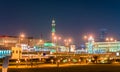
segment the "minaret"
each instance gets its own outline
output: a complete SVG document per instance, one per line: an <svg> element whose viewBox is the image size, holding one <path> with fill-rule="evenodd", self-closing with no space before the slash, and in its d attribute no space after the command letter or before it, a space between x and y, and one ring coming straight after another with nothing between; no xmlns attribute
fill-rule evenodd
<svg viewBox="0 0 120 72"><path fill-rule="evenodd" d="M54 41L55 31L56 33L55 29L56 23L55 25L55 20L53 18L52 23L52 32L51 30L52 34L52 42L54 42Z"/></svg>

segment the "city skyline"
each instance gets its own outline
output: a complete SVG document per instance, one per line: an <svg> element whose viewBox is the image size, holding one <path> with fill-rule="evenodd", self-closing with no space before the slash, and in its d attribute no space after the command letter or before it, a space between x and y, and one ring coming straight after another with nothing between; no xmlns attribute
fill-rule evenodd
<svg viewBox="0 0 120 72"><path fill-rule="evenodd" d="M120 71L120 34L119 30L120 24L120 1L118 0L0 0L0 55L0 70L3 72L48 72L48 68L50 72L85 72L93 71L96 72L116 72Z"/></svg>
<svg viewBox="0 0 120 72"><path fill-rule="evenodd" d="M59 1L53 0L49 1L45 0L35 1L31 0L27 1L28 0L19 0L21 1L12 0L10 1L8 0L4 1L0 1L0 6L1 10L0 15L0 23L1 25L0 30L1 28L0 34L3 35L19 35L20 32L24 32L27 36L40 37L41 33L46 39L49 39L50 38L51 28L51 22L53 18L55 18L56 24L56 33L67 37L71 37L76 40L81 40L82 36L89 33L92 33L96 35L99 31L99 29L104 28L108 29L108 33L109 31L111 34L111 36L115 37L119 35L119 29L120 23L119 18L120 20L120 13L119 15L120 9L119 11L120 6L120 4L119 6L120 1L114 0L115 1L111 1L105 0L107 1L101 0L102 1L90 0L80 0L82 1L76 0L67 1L61 0L57 0Z"/></svg>

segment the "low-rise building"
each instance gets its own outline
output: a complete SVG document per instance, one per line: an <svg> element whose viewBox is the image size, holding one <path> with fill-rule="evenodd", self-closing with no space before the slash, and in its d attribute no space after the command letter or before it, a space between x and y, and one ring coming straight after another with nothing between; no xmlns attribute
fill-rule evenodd
<svg viewBox="0 0 120 72"><path fill-rule="evenodd" d="M120 41L115 41L115 42L93 42L93 44L90 44L90 43L86 43L86 46L87 48L86 49L87 49L87 52L89 52L89 49L92 50L92 53L110 53L110 52L120 52ZM90 45L92 45L91 47ZM90 48L91 48L91 49Z"/></svg>

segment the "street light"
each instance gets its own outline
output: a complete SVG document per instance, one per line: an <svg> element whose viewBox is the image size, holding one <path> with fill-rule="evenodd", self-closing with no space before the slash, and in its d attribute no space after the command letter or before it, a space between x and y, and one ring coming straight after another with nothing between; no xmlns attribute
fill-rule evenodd
<svg viewBox="0 0 120 72"><path fill-rule="evenodd" d="M61 37L57 36L54 36L54 42L56 45L56 54L58 51L59 42L61 39Z"/></svg>
<svg viewBox="0 0 120 72"><path fill-rule="evenodd" d="M109 42L118 41L113 38L111 36L110 38L106 38L106 41Z"/></svg>
<svg viewBox="0 0 120 72"><path fill-rule="evenodd" d="M44 40L40 39L38 42L38 44L40 47L37 52L38 52L38 56L40 57L40 53L43 54L44 52L44 50L42 48L44 47L43 43L44 45ZM40 58L40 60L41 60L41 59Z"/></svg>
<svg viewBox="0 0 120 72"><path fill-rule="evenodd" d="M40 48L42 48L44 43L44 42L41 38L39 41Z"/></svg>
<svg viewBox="0 0 120 72"><path fill-rule="evenodd" d="M25 34L24 33L20 33L19 38L19 40L18 47L21 48L21 39L22 41L25 37ZM19 64L20 60L21 49L18 50L19 56L18 61L15 62L17 63L18 62Z"/></svg>
<svg viewBox="0 0 120 72"><path fill-rule="evenodd" d="M19 44L21 44L21 39L22 41L25 37L25 34L24 33L20 33L19 38Z"/></svg>
<svg viewBox="0 0 120 72"><path fill-rule="evenodd" d="M89 38L85 35L84 38L85 39Z"/></svg>
<svg viewBox="0 0 120 72"><path fill-rule="evenodd" d="M20 37L24 38L26 36L23 34L24 33L20 34Z"/></svg>
<svg viewBox="0 0 120 72"><path fill-rule="evenodd" d="M70 51L70 44L72 41L70 38L68 39L66 39L64 40L65 44L66 48L67 47L69 53Z"/></svg>
<svg viewBox="0 0 120 72"><path fill-rule="evenodd" d="M109 52L110 46L109 47L110 43L110 42L114 42L115 41L116 43L117 39L116 41L115 39L111 37L107 37L106 40L108 44L108 47L107 52Z"/></svg>
<svg viewBox="0 0 120 72"><path fill-rule="evenodd" d="M59 62L61 61L58 59L57 54L58 54L58 46L59 46L59 42L61 40L61 37L58 37L58 36L54 36L54 42L56 44L56 64L57 64L57 72L59 72ZM53 64L53 60L51 60ZM59 41L58 41L59 40Z"/></svg>

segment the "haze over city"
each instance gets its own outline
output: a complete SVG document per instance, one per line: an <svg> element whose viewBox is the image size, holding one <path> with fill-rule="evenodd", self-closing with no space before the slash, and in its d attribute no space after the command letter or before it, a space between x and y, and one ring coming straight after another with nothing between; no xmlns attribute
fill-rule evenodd
<svg viewBox="0 0 120 72"><path fill-rule="evenodd" d="M49 38L51 30L51 22L53 18L55 19L56 23L56 33L61 35L70 37L74 38L78 40L81 40L82 36L87 33L92 33L97 35L97 34L101 28L105 28L108 29L109 33L113 34L116 36L120 35L119 34L119 32L120 20L119 22L120 16L120 4L119 6L120 1L118 0L76 0L69 0L71 1L65 0L1 0L0 3L0 10L1 8L0 15L0 34L3 35L17 35L21 32L23 32L27 34L28 36L39 37L40 37L41 32L45 38Z"/></svg>

